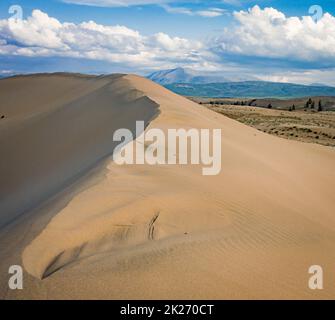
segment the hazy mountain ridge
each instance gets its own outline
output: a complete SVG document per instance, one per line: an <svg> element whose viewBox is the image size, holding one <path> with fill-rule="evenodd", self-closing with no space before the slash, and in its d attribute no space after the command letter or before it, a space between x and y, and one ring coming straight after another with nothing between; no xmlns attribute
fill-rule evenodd
<svg viewBox="0 0 335 320"><path fill-rule="evenodd" d="M167 88L176 93L186 96L197 96L214 98L219 97L239 97L262 98L270 97L285 98L294 98L310 96L335 96L335 87L320 86L304 85L288 83L282 83L258 81L245 81L243 82L228 82L204 84L192 84L188 83L180 84L172 84L166 85Z"/></svg>
<svg viewBox="0 0 335 320"><path fill-rule="evenodd" d="M177 68L173 69L165 70L154 72L147 76L147 78L153 81L162 85L166 85L180 83L204 84L219 82L226 82L229 80L222 76L212 75L199 75L192 72L183 68Z"/></svg>
<svg viewBox="0 0 335 320"><path fill-rule="evenodd" d="M296 98L310 96L335 96L335 88L322 84L314 84L306 85L291 83L271 82L255 80L239 81L239 79L229 79L223 76L213 75L200 75L183 68L176 68L174 69L164 70L151 73L147 78L166 87L176 93L186 96L196 96L214 98L224 97L225 98L233 97L268 98Z"/></svg>

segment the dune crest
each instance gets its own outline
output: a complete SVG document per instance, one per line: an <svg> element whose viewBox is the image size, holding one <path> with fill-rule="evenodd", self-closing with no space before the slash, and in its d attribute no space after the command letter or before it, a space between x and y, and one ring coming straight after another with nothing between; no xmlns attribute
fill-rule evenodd
<svg viewBox="0 0 335 320"><path fill-rule="evenodd" d="M129 75L122 78L124 88L137 91L158 105L160 113L147 128L195 128L222 129L222 172L216 176L202 176L200 166L137 165L119 166L111 161L108 165L108 172L103 180L75 196L25 249L22 256L24 267L33 276L44 280L39 284L48 290L52 298L175 298L296 298L333 297L335 289L330 286L316 296L307 287L309 265L319 263L328 268L335 265L335 254L332 249L335 243L334 189L335 173L333 169L335 152L332 148L290 141L268 135L210 111L151 82L138 76ZM335 281L335 274L328 274L328 281ZM33 286L31 290L27 295L36 293Z"/></svg>
<svg viewBox="0 0 335 320"><path fill-rule="evenodd" d="M2 121L0 128L0 143L2 155L0 165L0 174L2 182L0 186L0 227L14 220L18 215L30 210L54 194L88 170L93 167L103 158L111 154L118 143L112 139L115 130L119 128L127 128L135 133L135 120L142 120L146 124L153 118L158 111L156 104L134 88L126 86L122 75L100 76L101 77L65 74L40 75L22 76L1 80L0 92L1 100L0 112L6 115L6 121Z"/></svg>

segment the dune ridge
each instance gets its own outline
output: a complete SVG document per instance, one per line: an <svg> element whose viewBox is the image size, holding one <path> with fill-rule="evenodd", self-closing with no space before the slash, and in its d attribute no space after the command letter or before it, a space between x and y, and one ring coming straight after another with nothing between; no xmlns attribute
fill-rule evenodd
<svg viewBox="0 0 335 320"><path fill-rule="evenodd" d="M37 236L27 242L22 251L22 264L27 271L25 291L7 293L7 298L94 299L221 299L237 298L316 299L334 297L335 291L335 254L333 250L335 242L335 201L333 194L335 175L333 168L335 157L334 149L327 147L290 141L271 136L215 113L138 76L125 75L121 84L126 91L136 90L159 106L159 113L147 128L159 128L165 131L171 128L222 128L222 172L216 176L202 176L200 166L136 165L120 166L109 160L104 178L73 197L65 207L56 214ZM308 267L313 264L321 264L328 278L324 290L317 292L308 289Z"/></svg>
<svg viewBox="0 0 335 320"><path fill-rule="evenodd" d="M139 119L147 123L158 112L157 105L135 89L129 90L123 83L123 75L102 76L98 77L81 75L55 74L41 75L23 76L1 80L0 91L1 102L0 113L6 115L0 126L0 142L2 157L0 164L0 174L2 181L0 185L0 226L4 225L23 212L31 209L75 179L97 163L101 159L111 154L116 144L112 138L114 131L118 128L128 128L135 134L134 120Z"/></svg>

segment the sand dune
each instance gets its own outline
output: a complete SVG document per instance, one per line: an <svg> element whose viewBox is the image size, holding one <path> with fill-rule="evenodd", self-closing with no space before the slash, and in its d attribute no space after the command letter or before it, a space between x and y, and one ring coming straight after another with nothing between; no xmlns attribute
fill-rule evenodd
<svg viewBox="0 0 335 320"><path fill-rule="evenodd" d="M148 122L158 110L154 102L150 101L135 89L125 89L121 75L101 77L79 76L74 77L64 74L15 77L1 81L0 90L1 103L0 112L7 117L1 121L0 132L1 159L0 166L1 183L0 188L0 227L13 219L19 214L35 206L57 191L93 165L102 158L112 153L117 143L113 143L112 138L114 131L120 127L135 130L134 122L138 119Z"/></svg>
<svg viewBox="0 0 335 320"><path fill-rule="evenodd" d="M44 185L36 194L47 187L54 196L0 231L1 251L1 264L0 291L5 298L39 298L60 299L64 298L161 299L291 298L333 298L335 294L335 224L333 191L335 186L335 152L332 148L281 139L258 131L206 109L163 88L142 77L127 75L114 78L83 78L69 75L72 86L86 85L86 81L95 83L95 89L90 86L83 100L78 93L68 93L68 100L75 99L75 108L79 110L70 119L75 127L83 105L91 111L83 123L94 128L80 130L80 140L73 139L70 146L64 147L62 158L70 174L78 166L83 170L89 166L82 164L81 145L95 132L95 138L91 146L101 142L115 127L112 121L101 122L100 117L92 126L90 117L101 112L107 118L112 118L113 114L107 115L108 106L122 107L119 116L129 128L137 116L145 114L146 122L158 114L155 106L159 104L159 114L147 128L222 128L222 172L216 176L202 176L200 166L138 165L119 166L110 159L99 165L92 174L84 176L65 189L52 184L52 176L46 176ZM34 184L31 175L23 176L18 166L34 160L38 156L26 152L10 158L11 172L0 186L5 190L4 199L10 194L16 200L29 195ZM23 263L25 271L25 289L21 291L6 291L4 272L9 263ZM324 290L315 292L308 288L308 267L313 264L322 264L326 276ZM25 203L4 202L1 206L2 219L9 220ZM98 154L88 148L86 156L96 160L106 155L112 146L105 143ZM16 186L25 181L29 187L6 189L14 172ZM53 111L70 109L64 101L48 108ZM61 83L57 75L42 79L44 83ZM60 119L48 114L49 121L59 126ZM50 126L46 125L40 133L48 134ZM62 173L64 169L57 164L52 168ZM42 91L47 95L54 89L50 86ZM20 108L17 115L28 121ZM2 147L9 151L9 142ZM2 169L10 162L1 162ZM47 148L47 141L39 147ZM41 112L36 105L32 110ZM64 139L57 142L63 146ZM62 116L62 122L69 116Z"/></svg>

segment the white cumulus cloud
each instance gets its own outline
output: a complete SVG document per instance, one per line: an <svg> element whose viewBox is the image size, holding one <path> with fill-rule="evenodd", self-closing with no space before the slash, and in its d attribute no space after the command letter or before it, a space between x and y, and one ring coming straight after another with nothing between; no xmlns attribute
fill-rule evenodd
<svg viewBox="0 0 335 320"><path fill-rule="evenodd" d="M250 56L292 59L306 61L320 61L320 59L328 59L335 61L335 17L326 12L318 22L314 21L311 16L297 17L287 17L281 12L273 8L268 8L262 9L258 6L255 6L247 11L234 12L234 16L236 24L234 27L225 30L223 34L215 39L215 44L220 51Z"/></svg>
<svg viewBox="0 0 335 320"><path fill-rule="evenodd" d="M63 23L39 10L34 10L31 16L24 20L9 19L0 21L0 54L6 55L35 56L54 56L84 58L107 61L115 63L124 63L138 67L155 67L186 62L202 64L202 57L200 53L203 49L202 43L178 37L173 37L161 32L147 36L142 35L137 31L120 25L110 26L98 24L94 21L84 22L79 24L63 22Z"/></svg>

